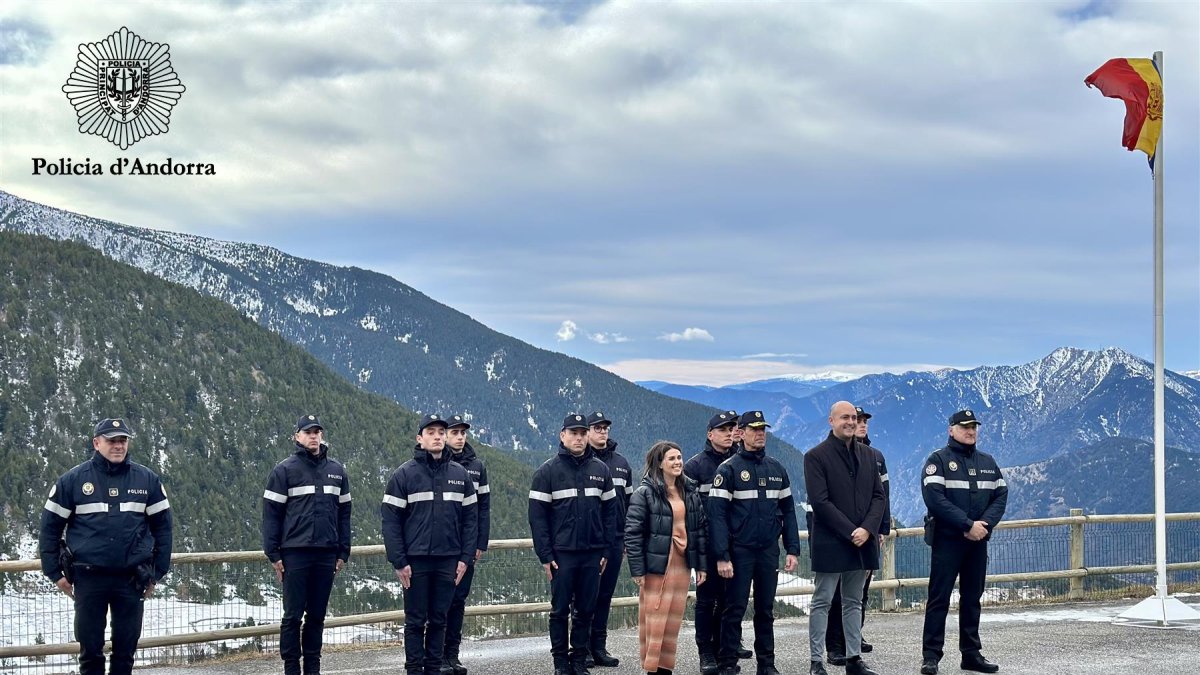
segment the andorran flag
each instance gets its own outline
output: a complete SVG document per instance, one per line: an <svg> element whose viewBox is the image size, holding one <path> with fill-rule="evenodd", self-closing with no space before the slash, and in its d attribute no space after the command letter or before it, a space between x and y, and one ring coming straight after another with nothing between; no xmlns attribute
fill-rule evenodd
<svg viewBox="0 0 1200 675"><path fill-rule="evenodd" d="M1123 144L1129 151L1140 150L1148 154L1152 167L1158 140L1161 134L1163 111L1163 94L1161 77L1153 60L1142 58L1116 58L1108 61L1085 79L1085 85L1098 88L1104 96L1123 100L1127 106L1124 124Z"/></svg>

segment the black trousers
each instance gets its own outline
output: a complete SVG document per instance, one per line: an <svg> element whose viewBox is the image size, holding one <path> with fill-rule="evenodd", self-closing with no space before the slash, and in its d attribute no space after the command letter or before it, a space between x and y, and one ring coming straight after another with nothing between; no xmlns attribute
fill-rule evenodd
<svg viewBox="0 0 1200 675"><path fill-rule="evenodd" d="M551 610L549 616L549 630L551 642L551 652L556 666L566 665L569 660L581 664L585 659L589 649L589 638L600 580L599 562L604 553L600 550L588 551L555 552L558 569L554 570L551 585Z"/></svg>
<svg viewBox="0 0 1200 675"><path fill-rule="evenodd" d="M831 601L829 616L835 618L829 622L826 634L826 651L831 654L846 654L844 629L841 621L836 618L841 616L841 597L842 589L840 582ZM869 592L869 587L873 573L872 569L868 571L862 594L862 622L865 623Z"/></svg>
<svg viewBox="0 0 1200 675"><path fill-rule="evenodd" d="M980 602L984 587L988 555L986 542L972 542L963 538L937 537L932 547L929 593L925 613L923 633L923 658L942 659L945 634L945 624L955 579L959 581L960 598L959 603L959 649L966 656L980 653L981 644L979 636Z"/></svg>
<svg viewBox="0 0 1200 675"><path fill-rule="evenodd" d="M103 652L107 616L111 611L113 644L109 674L114 675L129 675L132 670L135 650L141 634L144 608L143 590L138 584L132 571L111 573L91 571L76 567L74 580L75 630L76 639L80 644L80 675L105 675L105 658Z"/></svg>
<svg viewBox="0 0 1200 675"><path fill-rule="evenodd" d="M720 648L721 618L726 605L725 596L728 581L717 574L715 558L710 556L705 584L697 585L695 609L695 637L699 652L702 656L708 654L715 657ZM737 643L741 645L741 616L737 624Z"/></svg>
<svg viewBox="0 0 1200 675"><path fill-rule="evenodd" d="M761 549L750 549L734 546L730 552L735 576L726 583L725 606L721 616L720 648L717 657L720 667L736 666L740 634L739 626L746 611L752 586L754 595L753 619L755 656L760 666L774 665L773 606L778 581L779 551L777 544Z"/></svg>
<svg viewBox="0 0 1200 675"><path fill-rule="evenodd" d="M448 608L444 654L447 657L458 657L462 638L462 632L465 615L465 608L466 600L470 592L475 570L475 560L468 561L466 571L460 583L455 587L453 597Z"/></svg>
<svg viewBox="0 0 1200 675"><path fill-rule="evenodd" d="M284 567L283 584L283 614L280 633L280 656L284 662L285 674L294 675L300 672L300 661L303 656L303 670L306 675L314 675L320 672L320 660L323 641L323 630L334 578L337 555L336 549L286 549L281 553Z"/></svg>
<svg viewBox="0 0 1200 675"><path fill-rule="evenodd" d="M589 645L589 649L594 652L605 650L608 631L608 622L612 601L621 571L624 555L623 551L617 555L615 560L608 560L606 567L599 580L596 603L592 621Z"/></svg>
<svg viewBox="0 0 1200 675"><path fill-rule="evenodd" d="M404 591L405 624L404 629L405 669L409 674L439 675L445 643L448 610L455 593L454 579L459 559L452 557L421 556L408 558L412 571L410 587Z"/></svg>

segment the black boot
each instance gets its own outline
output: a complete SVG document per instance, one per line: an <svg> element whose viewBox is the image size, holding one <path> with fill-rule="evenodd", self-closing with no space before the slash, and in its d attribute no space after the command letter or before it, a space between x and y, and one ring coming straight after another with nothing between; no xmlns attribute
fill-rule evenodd
<svg viewBox="0 0 1200 675"><path fill-rule="evenodd" d="M873 644L868 643L864 638L861 643L861 650L860 648L861 653L869 653L873 651Z"/></svg>
<svg viewBox="0 0 1200 675"><path fill-rule="evenodd" d="M592 665L603 667L618 667L620 660L609 653L606 648L602 646L597 649L593 649L589 655L592 661L589 667Z"/></svg>
<svg viewBox="0 0 1200 675"><path fill-rule="evenodd" d="M468 670L461 662L457 653L453 653L446 656L444 660L443 671L446 665L450 666L454 675L467 675Z"/></svg>
<svg viewBox="0 0 1200 675"><path fill-rule="evenodd" d="M567 659L555 658L554 663L554 675L573 675L572 669Z"/></svg>
<svg viewBox="0 0 1200 675"><path fill-rule="evenodd" d="M572 675L591 675L585 658L579 657L572 657L571 668Z"/></svg>
<svg viewBox="0 0 1200 675"><path fill-rule="evenodd" d="M876 671L871 670L863 660L859 657L852 657L847 660L846 667L846 675L879 675Z"/></svg>
<svg viewBox="0 0 1200 675"><path fill-rule="evenodd" d="M749 659L753 657L753 653L751 650L747 649L740 642L736 651L738 659Z"/></svg>
<svg viewBox="0 0 1200 675"><path fill-rule="evenodd" d="M827 671L821 661L810 661L810 675L828 675Z"/></svg>
<svg viewBox="0 0 1200 675"><path fill-rule="evenodd" d="M780 675L780 673L775 667L774 663L759 663L756 670L756 675Z"/></svg>
<svg viewBox="0 0 1200 675"><path fill-rule="evenodd" d="M921 675L938 675L939 669L938 660L931 657L925 657L920 670Z"/></svg>
<svg viewBox="0 0 1200 675"><path fill-rule="evenodd" d="M847 659L843 652L835 651L829 651L827 659L829 664L837 666L845 666Z"/></svg>
<svg viewBox="0 0 1200 675"><path fill-rule="evenodd" d="M320 675L320 655L316 656L307 656L303 657L303 675Z"/></svg>
<svg viewBox="0 0 1200 675"><path fill-rule="evenodd" d="M700 666L702 675L718 675L719 668L714 655L710 653L700 653Z"/></svg>
<svg viewBox="0 0 1200 675"><path fill-rule="evenodd" d="M962 661L960 665L961 669L985 673L995 673L1000 670L1000 666L989 661L980 654L963 654Z"/></svg>
<svg viewBox="0 0 1200 675"><path fill-rule="evenodd" d="M301 675L301 666L299 660L284 660L284 670L283 668L284 675Z"/></svg>

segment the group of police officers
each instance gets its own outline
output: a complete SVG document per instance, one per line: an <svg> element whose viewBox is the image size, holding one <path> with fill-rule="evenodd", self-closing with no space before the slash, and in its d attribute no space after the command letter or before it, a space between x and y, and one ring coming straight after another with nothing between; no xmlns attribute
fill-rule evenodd
<svg viewBox="0 0 1200 675"><path fill-rule="evenodd" d="M103 419L93 429L93 457L62 475L51 489L42 516L40 549L43 573L75 602L80 675L103 675L106 616L112 613L111 675L128 675L141 631L143 603L170 568L172 525L170 506L158 475L127 457L132 433L124 419ZM801 548L790 478L782 464L765 452L767 422L761 411L727 411L711 417L704 449L688 460L683 471L704 496L711 532L707 581L696 588L695 635L703 675L737 675L739 659L757 658L756 675L776 675L772 616L783 540L784 571L794 571ZM405 668L408 675L466 675L459 656L464 610L477 562L487 551L490 523L487 470L468 441L466 416L427 414L420 419L412 458L391 473L380 508L386 554L403 589ZM529 520L535 551L551 585L550 639L555 675L588 675L590 667L617 667L620 661L606 649L609 611L622 564L625 513L634 484L630 465L609 435L613 420L600 412L566 415L559 436L559 451L535 471L529 495ZM263 494L262 545L284 591L279 646L285 675L319 675L324 621L334 578L350 558L351 493L345 466L329 457L322 424L315 415L303 415L295 425L293 453L273 468ZM922 471L922 493L927 506L926 541L932 548L921 674L936 675L943 652L945 622L955 580L959 580L961 668L989 674L1000 669L982 656L978 629L989 536L1004 514L1008 490L993 457L976 449L979 421L971 410L952 414L947 445L929 456ZM876 675L860 657L873 647L860 637L871 570L878 568L878 549L865 545L891 532L890 511L881 519L873 505L848 510L823 497L818 509L807 509L808 530L872 552L858 555L862 574L841 568L830 586L820 572L812 610L833 621L810 619L811 673L825 675L820 646L824 644L829 664L845 665L850 675ZM806 468L822 446L844 461L823 463L822 477L835 486L842 466L853 481L863 462L871 464L867 501L887 498L887 465L866 436L870 413L840 401L830 412L830 438L806 453ZM753 587L753 653L742 645L741 627Z"/></svg>

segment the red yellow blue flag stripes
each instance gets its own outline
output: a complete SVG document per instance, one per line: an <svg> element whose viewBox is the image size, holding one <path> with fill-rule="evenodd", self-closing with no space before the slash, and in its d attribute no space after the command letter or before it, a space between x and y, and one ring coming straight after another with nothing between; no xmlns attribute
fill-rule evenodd
<svg viewBox="0 0 1200 675"><path fill-rule="evenodd" d="M1162 127L1163 107L1163 93L1161 76L1153 60L1141 58L1115 58L1108 61L1085 79L1085 85L1097 88L1105 96L1123 100L1126 105L1126 116L1124 121L1123 144L1129 151L1140 150L1146 153L1152 165Z"/></svg>

